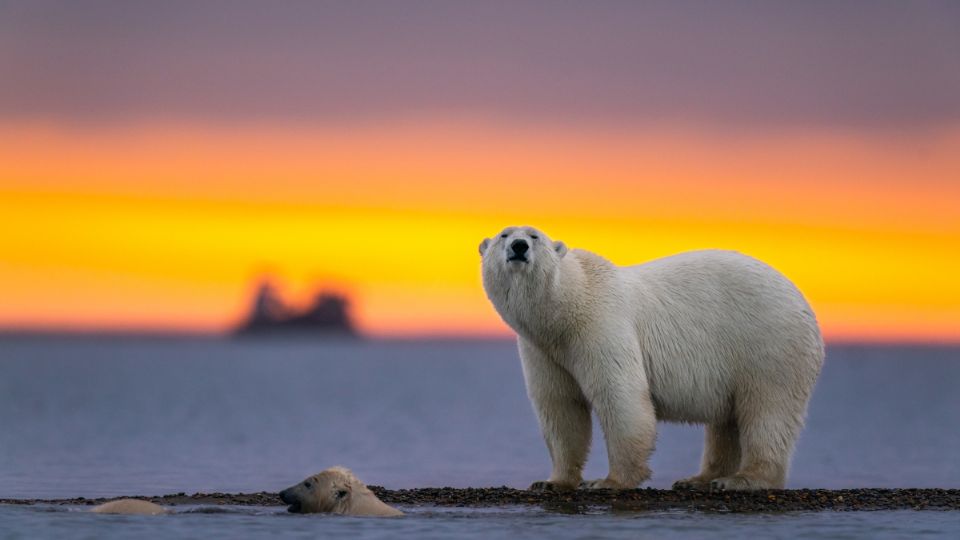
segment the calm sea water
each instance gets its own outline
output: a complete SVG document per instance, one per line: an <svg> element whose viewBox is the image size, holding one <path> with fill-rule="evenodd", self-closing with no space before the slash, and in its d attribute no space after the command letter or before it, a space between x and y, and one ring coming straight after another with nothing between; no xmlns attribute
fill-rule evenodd
<svg viewBox="0 0 960 540"><path fill-rule="evenodd" d="M0 498L64 498L207 491L274 491L336 463L351 467L365 482L393 488L433 486L525 486L549 474L549 459L525 394L515 345L498 342L387 342L331 343L276 341L50 339L0 338ZM559 515L530 507L474 510L412 509L408 520L378 520L286 515L281 507L210 513L184 513L158 518L97 516L77 508L0 506L0 531L10 537L115 536L219 536L348 534L360 538L417 537L519 537L645 536L699 537L710 535L897 537L960 535L960 518L956 513L920 512L827 513L744 516L671 513ZM793 463L788 487L960 487L960 350L950 348L832 346ZM661 425L651 487L665 487L697 470L703 429L692 426ZM598 428L587 477L603 477L607 464Z"/></svg>

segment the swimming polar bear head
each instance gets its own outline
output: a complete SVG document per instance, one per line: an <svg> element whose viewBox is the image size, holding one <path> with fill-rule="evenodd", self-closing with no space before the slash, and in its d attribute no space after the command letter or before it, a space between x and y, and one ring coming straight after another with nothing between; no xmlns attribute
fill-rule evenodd
<svg viewBox="0 0 960 540"><path fill-rule="evenodd" d="M485 238L478 247L483 260L483 271L486 280L487 273L501 279L509 275L548 271L557 265L567 252L567 247L563 242L550 240L543 232L528 226L512 226L506 228L493 238Z"/></svg>
<svg viewBox="0 0 960 540"><path fill-rule="evenodd" d="M399 516L403 513L385 504L348 469L341 467L333 467L307 478L301 482L280 492L279 496L283 502L289 505L288 511L294 513L331 513L355 516Z"/></svg>

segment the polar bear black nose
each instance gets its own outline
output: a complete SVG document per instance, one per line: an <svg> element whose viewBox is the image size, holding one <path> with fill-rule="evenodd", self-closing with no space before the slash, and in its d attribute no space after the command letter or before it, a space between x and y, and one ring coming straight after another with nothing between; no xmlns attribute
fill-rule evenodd
<svg viewBox="0 0 960 540"><path fill-rule="evenodd" d="M511 243L511 248L514 253L519 256L522 256L528 251L529 247L528 243L522 239L517 239Z"/></svg>

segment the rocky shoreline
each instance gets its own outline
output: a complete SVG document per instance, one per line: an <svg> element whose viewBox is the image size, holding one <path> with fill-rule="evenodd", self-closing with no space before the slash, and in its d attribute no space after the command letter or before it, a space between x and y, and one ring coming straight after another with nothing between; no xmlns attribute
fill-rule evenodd
<svg viewBox="0 0 960 540"><path fill-rule="evenodd" d="M532 505L559 512L581 512L586 510L607 508L612 511L678 510L720 512L853 511L900 510L960 510L960 489L901 489L775 490L755 492L723 492L717 493L648 489L615 491L603 490L581 490L569 492L535 492L504 487L490 488L427 488L392 490L376 486L369 486L386 503L408 506L480 507ZM177 494L133 497L168 506L198 505L283 506L276 493L261 492L236 494L218 493ZM105 498L89 499L80 497L69 499L0 499L0 504L29 505L97 505L112 499Z"/></svg>

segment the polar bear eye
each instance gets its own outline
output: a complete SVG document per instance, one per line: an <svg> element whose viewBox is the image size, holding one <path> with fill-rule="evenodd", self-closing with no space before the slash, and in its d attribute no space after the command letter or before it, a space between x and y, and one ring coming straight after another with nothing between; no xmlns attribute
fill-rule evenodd
<svg viewBox="0 0 960 540"><path fill-rule="evenodd" d="M308 490L311 486L311 484L308 480L307 482L304 482L304 487L308 488Z"/></svg>
<svg viewBox="0 0 960 540"><path fill-rule="evenodd" d="M539 239L539 236L534 234L532 236L531 234L531 239L535 240Z"/></svg>
<svg viewBox="0 0 960 540"><path fill-rule="evenodd" d="M500 238L506 238L509 236L506 234L502 234L501 233Z"/></svg>

